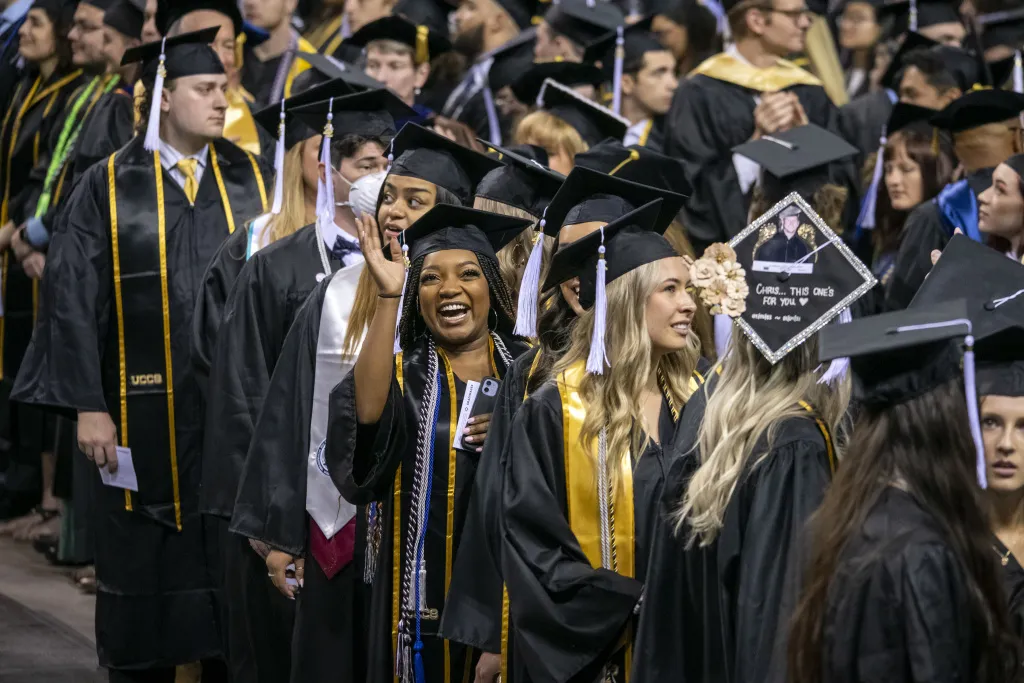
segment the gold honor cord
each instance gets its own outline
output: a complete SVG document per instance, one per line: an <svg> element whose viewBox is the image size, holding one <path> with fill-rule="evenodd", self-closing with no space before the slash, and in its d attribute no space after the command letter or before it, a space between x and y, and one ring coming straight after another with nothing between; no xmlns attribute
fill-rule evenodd
<svg viewBox="0 0 1024 683"><path fill-rule="evenodd" d="M111 154L107 163L112 255L115 302L118 330L119 388L121 435L121 446L128 448L127 391L127 378L122 287L120 263L115 173L115 155ZM129 511L133 509L131 491L125 488L125 509Z"/></svg>
<svg viewBox="0 0 1024 683"><path fill-rule="evenodd" d="M647 121L641 134L639 138L638 145L646 147L649 137L653 127L654 121L653 117Z"/></svg>
<svg viewBox="0 0 1024 683"><path fill-rule="evenodd" d="M454 525L454 506L457 452L454 447L453 442L457 425L458 411L457 398L453 372L446 354L442 349L438 348L438 353L442 359L450 397L450 413L448 437L449 443L449 462L447 488L445 566L445 597L450 583L453 553ZM450 643L445 639L444 646L444 681L450 681L451 663ZM426 548L423 552L423 559L425 564ZM426 513L429 520L429 509ZM429 522L425 521L424 526Z"/></svg>
<svg viewBox="0 0 1024 683"><path fill-rule="evenodd" d="M402 469L400 464L396 472L393 493L393 562L392 585L392 662L397 661L398 645L398 626L400 618L400 599L401 530L401 491ZM395 376L400 389L404 395L403 352L399 352L395 357ZM397 668L393 683L400 683Z"/></svg>
<svg viewBox="0 0 1024 683"><path fill-rule="evenodd" d="M806 401L800 400L799 405L811 414L823 436L825 441L828 459L831 473L834 475L836 470L836 465L833 441L831 437L830 431L824 421L817 417L815 409Z"/></svg>

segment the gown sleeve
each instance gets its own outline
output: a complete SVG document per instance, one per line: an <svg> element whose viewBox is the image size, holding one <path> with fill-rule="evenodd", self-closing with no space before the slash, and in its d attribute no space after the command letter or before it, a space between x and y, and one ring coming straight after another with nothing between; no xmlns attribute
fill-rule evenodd
<svg viewBox="0 0 1024 683"><path fill-rule="evenodd" d="M503 451L511 430L512 418L522 402L528 372L536 352L521 356L512 366L502 382L492 415L486 441L480 457L465 523L454 566L441 624L441 632L445 638L494 653L501 651L501 618L504 585L500 568L501 547L500 536L501 485L503 472Z"/></svg>
<svg viewBox="0 0 1024 683"><path fill-rule="evenodd" d="M247 229L238 229L224 241L207 268L196 299L196 307L192 321L192 356L197 380L200 385L202 395L208 395L208 382L225 304L235 281L246 262Z"/></svg>
<svg viewBox="0 0 1024 683"><path fill-rule="evenodd" d="M390 494L394 479L408 444L406 410L403 391L393 373L389 392L384 409L378 421L373 424L359 424L356 414L356 393L355 372L350 372L330 394L327 439L325 457L329 472L336 487L346 500L358 506L382 500Z"/></svg>
<svg viewBox="0 0 1024 683"><path fill-rule="evenodd" d="M516 645L534 683L592 682L615 649L641 596L641 582L602 568L593 568L579 545L569 525L565 512L562 414L556 391L550 384L525 402L513 420L502 488L503 524L502 569L509 593L510 612L516 635Z"/></svg>
<svg viewBox="0 0 1024 683"><path fill-rule="evenodd" d="M902 310L908 307L932 267L930 254L933 249L942 250L950 239L944 228L938 209L933 202L927 202L912 211L908 217L904 226L894 264L890 281L886 291L885 310Z"/></svg>
<svg viewBox="0 0 1024 683"><path fill-rule="evenodd" d="M102 361L111 311L112 268L110 253L108 208L106 204L106 168L96 166L84 179L70 199L67 220L62 222L50 245L46 275L42 282L40 308L36 327L14 386L11 398L18 401L61 410L73 418L78 411L109 412L103 393Z"/></svg>
<svg viewBox="0 0 1024 683"><path fill-rule="evenodd" d="M804 530L807 520L820 504L831 479L828 456L823 441L806 439L784 444L777 448L750 473L755 487L740 540L728 537L737 527L730 528L727 518L719 549L740 546L738 585L736 599L735 682L785 681L786 636L790 619L799 596L803 566L808 555ZM726 573L732 568L720 563Z"/></svg>
<svg viewBox="0 0 1024 683"><path fill-rule="evenodd" d="M294 555L300 554L305 550L308 525L306 514L306 462L309 446L309 427L312 414L317 346L324 287L318 287L301 308L285 340L267 391L275 400L266 401L257 419L241 473L230 526L232 532L264 543Z"/></svg>

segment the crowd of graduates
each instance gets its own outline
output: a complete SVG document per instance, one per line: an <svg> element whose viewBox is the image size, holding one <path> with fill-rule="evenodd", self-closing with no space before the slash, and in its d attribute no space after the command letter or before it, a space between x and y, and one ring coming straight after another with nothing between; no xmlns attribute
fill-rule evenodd
<svg viewBox="0 0 1024 683"><path fill-rule="evenodd" d="M7 0L0 6L0 534L31 544L96 599L97 658L112 683L306 683L882 682L1024 681L1024 382L1024 5L1012 0Z"/></svg>

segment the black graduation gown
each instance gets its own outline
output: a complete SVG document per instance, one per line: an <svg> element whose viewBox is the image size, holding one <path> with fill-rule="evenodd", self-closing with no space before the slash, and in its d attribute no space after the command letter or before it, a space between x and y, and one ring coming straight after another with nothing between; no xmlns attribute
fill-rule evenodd
<svg viewBox="0 0 1024 683"><path fill-rule="evenodd" d="M597 679L605 665L619 668L615 680L624 680L630 654L623 655L622 640L631 626L649 565L647 561L662 491L678 433L667 401L663 401L659 430L663 441L660 446L652 440L633 466L634 578L592 566L569 523L563 406L559 386L550 381L529 397L515 415L506 446L505 470L502 485L502 574L507 585L511 623L515 632L514 681L589 683Z"/></svg>
<svg viewBox="0 0 1024 683"><path fill-rule="evenodd" d="M755 130L753 114L757 92L741 86L700 74L689 76L678 88L665 122L664 153L683 161L685 177L693 189L684 207L685 223L688 233L701 244L727 240L746 228L749 199L742 194L733 163L731 149L749 140ZM811 123L836 131L837 110L821 86L799 84L784 89L797 95Z"/></svg>
<svg viewBox="0 0 1024 683"><path fill-rule="evenodd" d="M831 683L927 681L937 683L972 680L974 659L969 602L961 564L949 546L937 522L904 491L889 487L874 505L860 529L846 541L828 592L822 628L823 664L822 679Z"/></svg>
<svg viewBox="0 0 1024 683"><path fill-rule="evenodd" d="M102 96L85 122L74 151L73 182L76 183L91 166L105 159L128 143L134 135L135 116L133 94L123 83L112 91Z"/></svg>
<svg viewBox="0 0 1024 683"><path fill-rule="evenodd" d="M218 656L221 650L216 613L210 536L198 512L201 404L190 357L189 331L202 271L230 230L212 164L203 175L194 207L168 172L163 172L166 261L157 271L166 271L165 285L134 273L156 258L158 215L152 155L144 151L142 138L136 138L113 158L119 239L113 244L108 164L95 165L85 174L70 199L65 221L60 222L50 247L39 321L12 395L14 399L75 415L77 411L109 412L118 430L119 444L131 447L140 493L103 486L95 474L96 566L99 587L96 610L97 642L100 664L109 668L142 669L165 667ZM261 210L252 157L222 139L212 143L237 226ZM173 405L162 388L165 377L173 377ZM173 414L174 441L165 436ZM167 336L161 333L160 312L164 311ZM119 390L119 377L125 377L127 390ZM124 275L131 286L117 287ZM167 293L162 307L160 289Z"/></svg>
<svg viewBox="0 0 1024 683"><path fill-rule="evenodd" d="M785 636L800 586L800 574L805 558L802 535L805 522L819 505L831 478L830 447L821 428L811 416L786 419L779 425L768 455L751 457L725 510L723 527L711 545L686 548L687 527L677 536L671 516L678 507L700 456L692 449L700 420L692 419L684 412L688 435L681 439L682 455L674 462L666 484L654 540L634 658L633 683L683 681L693 683L785 681ZM692 417L702 417L703 397L690 401L697 412ZM764 453L768 444L763 436L754 453Z"/></svg>
<svg viewBox="0 0 1024 683"><path fill-rule="evenodd" d="M397 359L403 378L402 388L394 377L384 413L375 425L359 425L355 413L355 377L350 373L331 394L326 456L329 473L345 499L357 504L379 503L380 541L369 614L367 682L393 681L395 673L395 647L393 641L398 613L405 617L411 638L415 638L415 617L410 618L405 607L406 591L396 584L404 583L412 556L409 550L416 523L411 511L415 494L416 444L421 404L432 377L426 377L428 345L425 335ZM433 450L431 497L426 526L426 539L423 555L426 573L423 617L420 624L424 644L423 657L427 682L458 682L471 675L477 657L472 648L438 638L439 617L451 579L452 562L461 538L479 456L450 448L465 386L439 359L440 391ZM513 359L526 350L525 345L511 338L504 341ZM494 362L500 376L506 370L495 351Z"/></svg>
<svg viewBox="0 0 1024 683"><path fill-rule="evenodd" d="M1003 584L1008 603L1008 609L1013 629L1019 638L1024 639L1024 570L1016 558L998 538L993 538L993 545L995 552L1000 556L1000 567L1002 571Z"/></svg>
<svg viewBox="0 0 1024 683"><path fill-rule="evenodd" d="M932 267L930 255L932 250L943 250L958 226L951 226L935 200L921 204L911 211L904 225L886 293L885 310L901 310L908 307ZM993 169L983 169L968 175L968 184L976 199L991 183Z"/></svg>
<svg viewBox="0 0 1024 683"><path fill-rule="evenodd" d="M316 392L317 357L323 311L329 299L340 297L350 302L345 290L328 289L336 277L349 280L353 292L359 266L352 266L333 273L317 285L297 312L294 323L285 338L266 393L275 400L265 402L257 420L241 474L230 529L233 533L260 541L295 556L306 556L305 582L294 607L294 629L282 637L291 643L290 680L296 683L361 683L365 682L366 620L365 611L370 589L363 581L366 528L366 508L357 510L353 561L330 580L308 551L308 535L312 521L306 511L307 459L310 448L310 426L314 412L314 403L327 403L329 391ZM279 628L277 624L267 623L263 631ZM331 353L331 349L320 349L321 354Z"/></svg>
<svg viewBox="0 0 1024 683"><path fill-rule="evenodd" d="M882 131L889 118L894 105L885 91L881 90L859 96L840 108L837 122L839 131L843 138L859 149L857 167L862 168L865 160L873 153L877 152Z"/></svg>

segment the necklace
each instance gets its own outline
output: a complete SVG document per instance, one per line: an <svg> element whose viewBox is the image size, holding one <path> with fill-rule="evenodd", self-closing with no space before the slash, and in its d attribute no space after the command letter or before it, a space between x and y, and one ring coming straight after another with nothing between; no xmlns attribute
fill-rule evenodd
<svg viewBox="0 0 1024 683"><path fill-rule="evenodd" d="M1000 561L1002 566L1004 567L1008 566L1009 560L1011 554L1011 550L1007 549L1005 553L1001 552L997 546L993 546L993 550L1000 556Z"/></svg>

